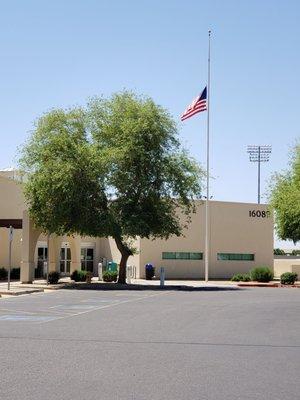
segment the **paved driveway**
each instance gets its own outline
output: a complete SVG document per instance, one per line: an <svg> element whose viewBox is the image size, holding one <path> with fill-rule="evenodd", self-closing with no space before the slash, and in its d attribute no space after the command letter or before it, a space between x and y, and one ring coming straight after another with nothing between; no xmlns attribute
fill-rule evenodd
<svg viewBox="0 0 300 400"><path fill-rule="evenodd" d="M98 399L102 400L129 399L143 400L170 399L245 400L249 399L296 400L300 399L300 289L266 289L261 288L229 291L177 292L126 291L114 292L63 290L0 300L0 344L1 348L0 381L0 399L40 400L44 399L83 400Z"/></svg>

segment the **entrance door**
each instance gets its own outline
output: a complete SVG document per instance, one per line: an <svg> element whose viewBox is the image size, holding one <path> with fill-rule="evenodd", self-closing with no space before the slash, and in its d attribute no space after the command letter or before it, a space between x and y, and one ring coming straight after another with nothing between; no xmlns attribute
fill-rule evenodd
<svg viewBox="0 0 300 400"><path fill-rule="evenodd" d="M86 271L93 272L94 258L94 249L92 248L81 248L81 269Z"/></svg>
<svg viewBox="0 0 300 400"><path fill-rule="evenodd" d="M47 262L48 251L47 247L43 246L44 247L39 246L38 249L38 257L36 266L35 271L35 278L41 278L45 276L46 272L44 266L45 266L45 262Z"/></svg>
<svg viewBox="0 0 300 400"><path fill-rule="evenodd" d="M70 248L66 247L62 248L61 249L60 266L60 270L61 274L66 275L70 274L71 255L71 251Z"/></svg>

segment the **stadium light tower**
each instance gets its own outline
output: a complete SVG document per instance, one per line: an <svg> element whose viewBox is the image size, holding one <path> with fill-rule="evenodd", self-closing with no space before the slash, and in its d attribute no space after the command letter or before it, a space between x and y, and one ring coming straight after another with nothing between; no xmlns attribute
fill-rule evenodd
<svg viewBox="0 0 300 400"><path fill-rule="evenodd" d="M247 149L247 153L249 153L249 158L250 162L257 162L258 164L258 204L260 204L260 171L261 167L260 166L261 162L268 162L272 150L272 146L270 145L248 145Z"/></svg>

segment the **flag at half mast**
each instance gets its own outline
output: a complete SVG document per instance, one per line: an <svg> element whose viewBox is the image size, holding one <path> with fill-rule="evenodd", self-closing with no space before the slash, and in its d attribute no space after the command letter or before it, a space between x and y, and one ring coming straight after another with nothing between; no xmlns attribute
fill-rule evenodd
<svg viewBox="0 0 300 400"><path fill-rule="evenodd" d="M181 117L181 121L183 121L188 118L200 112L207 110L207 87L205 87L201 94L190 104Z"/></svg>

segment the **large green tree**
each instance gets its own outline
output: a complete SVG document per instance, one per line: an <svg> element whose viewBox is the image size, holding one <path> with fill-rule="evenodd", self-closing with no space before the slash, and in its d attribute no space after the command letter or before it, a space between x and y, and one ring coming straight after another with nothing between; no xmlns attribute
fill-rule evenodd
<svg viewBox="0 0 300 400"><path fill-rule="evenodd" d="M280 239L285 240L291 240L296 244L300 239L300 145L297 145L294 149L290 164L289 170L283 173L279 173L274 176L272 180L271 187L270 202L275 212L276 231Z"/></svg>
<svg viewBox="0 0 300 400"><path fill-rule="evenodd" d="M25 193L29 206L30 215L38 226L48 233L89 235L94 236L112 236L121 254L119 277L119 283L126 283L126 266L129 256L135 252L130 243L138 236L144 238L167 238L171 235L181 235L183 227L189 222L191 213L194 212L194 199L200 195L202 171L198 164L182 149L178 140L176 124L166 110L155 104L153 100L147 97L139 97L130 92L124 92L113 95L110 99L93 98L84 109L54 110L46 114L39 119L28 142L24 146L20 164L28 172L28 178L25 184ZM179 214L184 214L186 218L183 224Z"/></svg>

